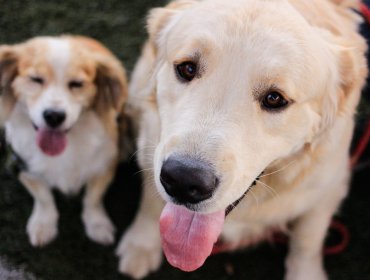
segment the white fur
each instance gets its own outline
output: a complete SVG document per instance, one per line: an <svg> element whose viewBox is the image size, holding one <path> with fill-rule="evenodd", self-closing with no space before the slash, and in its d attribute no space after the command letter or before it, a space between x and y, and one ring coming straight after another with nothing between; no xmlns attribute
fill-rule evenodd
<svg viewBox="0 0 370 280"><path fill-rule="evenodd" d="M6 124L6 131L7 139L19 156L26 161L30 172L39 176L50 186L56 187L63 192L68 193L77 193L86 181L93 177L104 173L117 152L117 148L114 142L107 134L101 122L95 114L91 111L84 113L73 127L67 134L67 146L65 151L60 155L56 157L51 157L44 154L37 145L36 140L36 133L22 106L18 104L15 108Z"/></svg>
<svg viewBox="0 0 370 280"><path fill-rule="evenodd" d="M155 187L165 201L171 202L173 198L167 194L160 181L162 163L170 156L181 155L203 160L212 164L220 182L212 197L195 205L191 210L207 213L221 211L242 196L263 169L265 174L226 219L221 237L234 249L259 240L275 229L287 229L289 224L290 248L286 263L286 280L327 279L322 260L322 245L332 216L347 193L350 172L348 152L353 130L353 115L366 77L365 42L354 30L358 22L356 17L338 1L317 0L311 1L206 0L201 1L175 1L165 8L154 10L149 19L150 38L134 71L130 94L139 120L138 156L140 165L144 170L144 194L137 218L123 237L117 252L120 257L120 271L138 278L154 270L149 260L157 258L160 241L157 223L164 203L153 195ZM260 98L277 87L286 99L294 101L285 109L273 112L263 109ZM176 63L195 59L200 66L200 74L190 82L179 81L174 72ZM141 230L153 233L151 237L137 234Z"/></svg>
<svg viewBox="0 0 370 280"><path fill-rule="evenodd" d="M48 48L48 52L46 54L46 58L49 64L53 69L55 77L58 81L62 81L66 78L65 74L71 58L71 50L70 41L60 40L53 38L49 38L51 39L47 39Z"/></svg>

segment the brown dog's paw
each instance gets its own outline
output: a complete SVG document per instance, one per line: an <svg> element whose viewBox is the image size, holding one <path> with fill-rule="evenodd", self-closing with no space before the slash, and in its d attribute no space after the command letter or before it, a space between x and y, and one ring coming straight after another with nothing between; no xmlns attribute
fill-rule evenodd
<svg viewBox="0 0 370 280"><path fill-rule="evenodd" d="M38 211L36 210L31 216L27 225L27 231L29 238L31 244L35 247L41 247L46 245L55 239L58 233L57 222L57 214L51 214L44 211Z"/></svg>

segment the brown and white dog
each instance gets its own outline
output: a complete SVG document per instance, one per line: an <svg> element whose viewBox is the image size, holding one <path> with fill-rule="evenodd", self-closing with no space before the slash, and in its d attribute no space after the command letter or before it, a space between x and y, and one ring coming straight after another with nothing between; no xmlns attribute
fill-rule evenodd
<svg viewBox="0 0 370 280"><path fill-rule="evenodd" d="M124 236L117 250L120 260L119 270L138 279L158 268L161 262L161 242L168 261L174 266L186 271L191 271L201 266L211 251L215 240L220 239L235 248L259 239L274 228L286 228L290 236L290 249L286 263L286 279L296 280L311 279L319 280L327 278L322 262L322 246L331 218L347 193L350 175L349 164L349 149L354 123L353 118L367 74L365 41L358 33L359 16L351 9L359 9L359 1L325 0L206 0L202 1L176 1L164 8L153 9L148 20L149 38L134 72L130 88L131 112L139 118L138 159L144 175L144 192L141 207L135 221ZM166 202L166 207L156 195L156 190Z"/></svg>
<svg viewBox="0 0 370 280"><path fill-rule="evenodd" d="M6 137L14 152L22 159L26 166L19 175L19 179L34 198L34 207L27 225L27 230L31 244L35 246L45 245L57 236L58 213L51 192L54 187L65 193L77 193L85 183L86 191L83 203L83 212L82 217L87 235L94 241L105 244L114 242L114 227L104 209L102 199L105 192L114 175L119 153L118 145L119 131L117 120L127 96L127 86L125 72L117 58L101 44L92 39L79 36L62 36L60 37L37 37L21 44L0 46L1 108L1 118L5 123Z"/></svg>

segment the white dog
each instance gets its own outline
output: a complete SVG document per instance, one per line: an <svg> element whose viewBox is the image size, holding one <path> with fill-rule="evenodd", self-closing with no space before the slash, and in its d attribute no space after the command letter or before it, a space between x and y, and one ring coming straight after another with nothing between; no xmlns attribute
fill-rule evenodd
<svg viewBox="0 0 370 280"><path fill-rule="evenodd" d="M120 271L139 279L159 267L161 260L161 242L168 261L174 266L186 271L192 271L202 265L218 239L236 248L260 238L277 228L286 228L290 236L290 248L286 263L286 280L327 279L322 262L322 245L331 219L347 192L350 173L349 166L349 149L354 124L353 117L367 73L365 55L366 47L365 40L357 33L359 17L352 9L358 9L358 1L326 0L205 0L201 1L176 1L164 8L155 9L150 13L148 24L150 38L135 69L130 90L131 113L139 118L138 159L144 175L144 192L140 210L134 223L124 236L117 250L120 260ZM155 194L155 188L167 203L162 211L163 204Z"/></svg>
<svg viewBox="0 0 370 280"><path fill-rule="evenodd" d="M27 225L27 230L31 244L35 246L43 246L56 237L58 214L50 188L55 187L65 193L77 193L83 185L87 184L82 217L87 234L91 239L103 244L108 244L114 242L114 227L104 209L102 198L114 175L118 157L119 126L116 118L121 114L127 91L125 72L117 58L97 41L88 38L77 36L63 36L61 37L38 37L23 43L11 46L6 45L0 46L0 73L2 94L0 98L1 116L5 123L6 137L13 150L24 163L24 169L19 175L20 180L34 198L34 207Z"/></svg>

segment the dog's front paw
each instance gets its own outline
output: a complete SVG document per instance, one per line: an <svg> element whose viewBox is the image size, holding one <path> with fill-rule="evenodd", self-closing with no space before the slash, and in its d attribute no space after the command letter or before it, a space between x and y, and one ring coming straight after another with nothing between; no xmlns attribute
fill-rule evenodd
<svg viewBox="0 0 370 280"><path fill-rule="evenodd" d="M285 280L313 280L311 279L320 280L327 280L328 278L322 264L322 261L320 257L316 258L306 258L289 256L286 262L286 271Z"/></svg>
<svg viewBox="0 0 370 280"><path fill-rule="evenodd" d="M154 221L141 219L139 218L128 230L121 240L116 252L120 259L119 264L119 271L124 274L126 274L136 279L140 279L148 275L149 273L158 269L162 260L162 254L158 224Z"/></svg>
<svg viewBox="0 0 370 280"><path fill-rule="evenodd" d="M88 237L92 240L103 245L109 245L114 242L114 238L115 228L110 220L104 210L98 209L86 209L83 214L82 218L85 226L85 230Z"/></svg>
<svg viewBox="0 0 370 280"><path fill-rule="evenodd" d="M57 224L58 216L56 212L51 213L47 211L41 211L36 210L32 214L28 222L27 227L27 231L29 238L31 244L36 247L40 247L46 245L52 241L57 235L58 231Z"/></svg>

